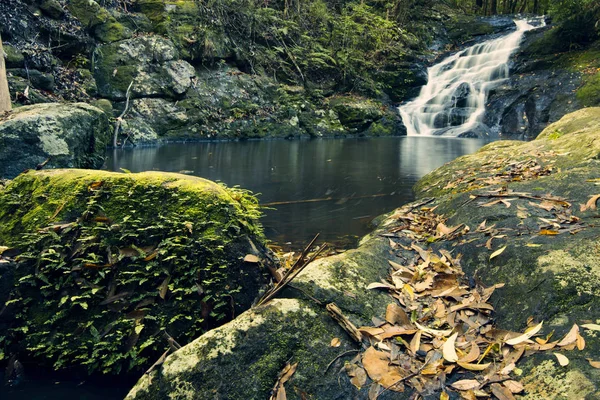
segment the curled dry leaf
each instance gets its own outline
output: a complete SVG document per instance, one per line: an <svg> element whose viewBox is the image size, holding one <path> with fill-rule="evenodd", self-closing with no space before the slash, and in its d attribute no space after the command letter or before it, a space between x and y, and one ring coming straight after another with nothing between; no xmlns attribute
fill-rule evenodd
<svg viewBox="0 0 600 400"><path fill-rule="evenodd" d="M480 351L479 347L475 342L471 343L471 349L468 354L460 359L459 361L463 363L470 363L478 359L480 355Z"/></svg>
<svg viewBox="0 0 600 400"><path fill-rule="evenodd" d="M417 322L415 322L415 324L419 330L420 330L425 333L435 336L439 336L444 337L448 336L451 334L452 330L438 330L430 328L425 327L421 325Z"/></svg>
<svg viewBox="0 0 600 400"><path fill-rule="evenodd" d="M576 343L578 334L579 332L579 328L577 324L574 324L570 331L567 334L558 344L559 347L564 347L574 343Z"/></svg>
<svg viewBox="0 0 600 400"><path fill-rule="evenodd" d="M592 196L585 205L581 205L580 207L580 211L583 212L589 210L595 210L597 209L596 204L598 200L599 198L600 200L600 193L596 195Z"/></svg>
<svg viewBox="0 0 600 400"><path fill-rule="evenodd" d="M463 391L472 390L477 388L481 385L480 384L477 380L470 380L466 379L468 380L460 380L450 385L452 387L458 390Z"/></svg>
<svg viewBox="0 0 600 400"><path fill-rule="evenodd" d="M459 333L454 333L453 335L449 337L442 347L443 358L449 362L453 363L458 361L458 356L455 349L455 344L458 334Z"/></svg>
<svg viewBox="0 0 600 400"><path fill-rule="evenodd" d="M381 289L392 290L396 289L392 286L388 284L376 282L369 284L367 287L368 290L375 289Z"/></svg>
<svg viewBox="0 0 600 400"><path fill-rule="evenodd" d="M576 345L579 351L582 351L585 347L585 340L578 332L577 337Z"/></svg>
<svg viewBox="0 0 600 400"><path fill-rule="evenodd" d="M341 344L341 340L338 338L336 337L332 339L330 344L331 346L336 348L340 346Z"/></svg>
<svg viewBox="0 0 600 400"><path fill-rule="evenodd" d="M566 366L569 364L569 360L565 355L558 353L553 353L561 366Z"/></svg>
<svg viewBox="0 0 600 400"><path fill-rule="evenodd" d="M543 325L543 321L539 323L539 324L532 328L522 335L516 337L505 341L506 344L513 346L524 342L528 340L540 331Z"/></svg>
<svg viewBox="0 0 600 400"><path fill-rule="evenodd" d="M457 361L457 364L461 367L468 370L475 371L482 371L488 368L491 364L491 363L480 364L466 363L461 361Z"/></svg>
<svg viewBox="0 0 600 400"><path fill-rule="evenodd" d="M490 255L489 260L491 260L496 257L503 253L507 246L504 246L495 251Z"/></svg>
<svg viewBox="0 0 600 400"><path fill-rule="evenodd" d="M389 303L386 309L386 321L391 324L396 325L405 326L409 326L411 325L409 316L407 314L401 307L394 303Z"/></svg>
<svg viewBox="0 0 600 400"><path fill-rule="evenodd" d="M251 254L247 254L244 258L243 261L249 263L259 263L260 261L260 259L255 255Z"/></svg>

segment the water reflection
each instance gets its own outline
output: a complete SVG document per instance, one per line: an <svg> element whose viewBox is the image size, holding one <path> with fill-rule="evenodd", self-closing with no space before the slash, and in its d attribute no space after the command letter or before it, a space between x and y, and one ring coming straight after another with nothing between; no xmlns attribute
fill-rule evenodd
<svg viewBox="0 0 600 400"><path fill-rule="evenodd" d="M263 223L269 238L280 243L290 242L300 245L316 233L321 232L323 240L333 241L343 236L362 236L368 232L371 219L413 199L412 187L421 176L459 156L474 152L486 142L475 139L454 139L430 137L405 137L401 138L312 140L308 141L258 141L215 143L171 144L157 147L120 150L115 151L107 161L106 169L118 171L121 167L136 172L150 170L182 172L243 187L260 194L261 204L273 204L274 210L267 210Z"/></svg>

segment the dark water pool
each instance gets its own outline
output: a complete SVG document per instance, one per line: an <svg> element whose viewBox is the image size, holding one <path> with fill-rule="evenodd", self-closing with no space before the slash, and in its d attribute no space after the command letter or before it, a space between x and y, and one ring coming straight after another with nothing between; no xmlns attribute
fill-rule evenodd
<svg viewBox="0 0 600 400"><path fill-rule="evenodd" d="M260 202L275 209L265 211L263 222L268 238L276 242L294 247L300 246L320 231L322 240L339 243L353 240L369 231L369 223L374 217L391 210L413 199L412 187L422 176L456 157L476 151L486 141L474 139L456 139L429 137L404 137L400 138L354 139L332 139L297 141L282 140L180 144L172 144L156 147L119 150L112 152L106 164L106 169L118 171L122 168L135 172L153 170L186 173L225 183L230 186L239 185L260 194Z"/></svg>

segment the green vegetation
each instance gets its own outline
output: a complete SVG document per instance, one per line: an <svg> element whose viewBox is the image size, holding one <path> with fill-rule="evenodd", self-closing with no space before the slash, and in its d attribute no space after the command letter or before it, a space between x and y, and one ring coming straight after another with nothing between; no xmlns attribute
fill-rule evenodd
<svg viewBox="0 0 600 400"><path fill-rule="evenodd" d="M0 241L21 250L14 271L13 288L5 304L16 319L0 339L0 356L7 357L20 351L58 369L83 365L91 372L116 373L135 368L148 368L168 346L169 335L183 345L208 329L221 324L249 306L256 295L262 280L259 266L242 263L241 259L249 250L251 237L259 247L263 239L257 220L259 213L256 199L244 191L223 187L203 179L163 173L121 174L97 171L71 170L57 170L49 172L32 172L18 176L0 195Z"/></svg>

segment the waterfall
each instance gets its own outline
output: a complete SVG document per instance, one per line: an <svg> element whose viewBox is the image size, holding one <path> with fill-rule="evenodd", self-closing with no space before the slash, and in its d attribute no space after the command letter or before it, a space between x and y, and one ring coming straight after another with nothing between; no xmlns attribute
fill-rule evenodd
<svg viewBox="0 0 600 400"><path fill-rule="evenodd" d="M475 130L478 126L485 111L485 105L489 91L509 77L508 61L511 55L518 47L525 32L535 28L533 21L515 20L516 30L508 35L474 45L449 57L428 69L428 83L422 88L418 97L398 108L409 135L430 135L459 136ZM544 23L542 18L537 25Z"/></svg>

